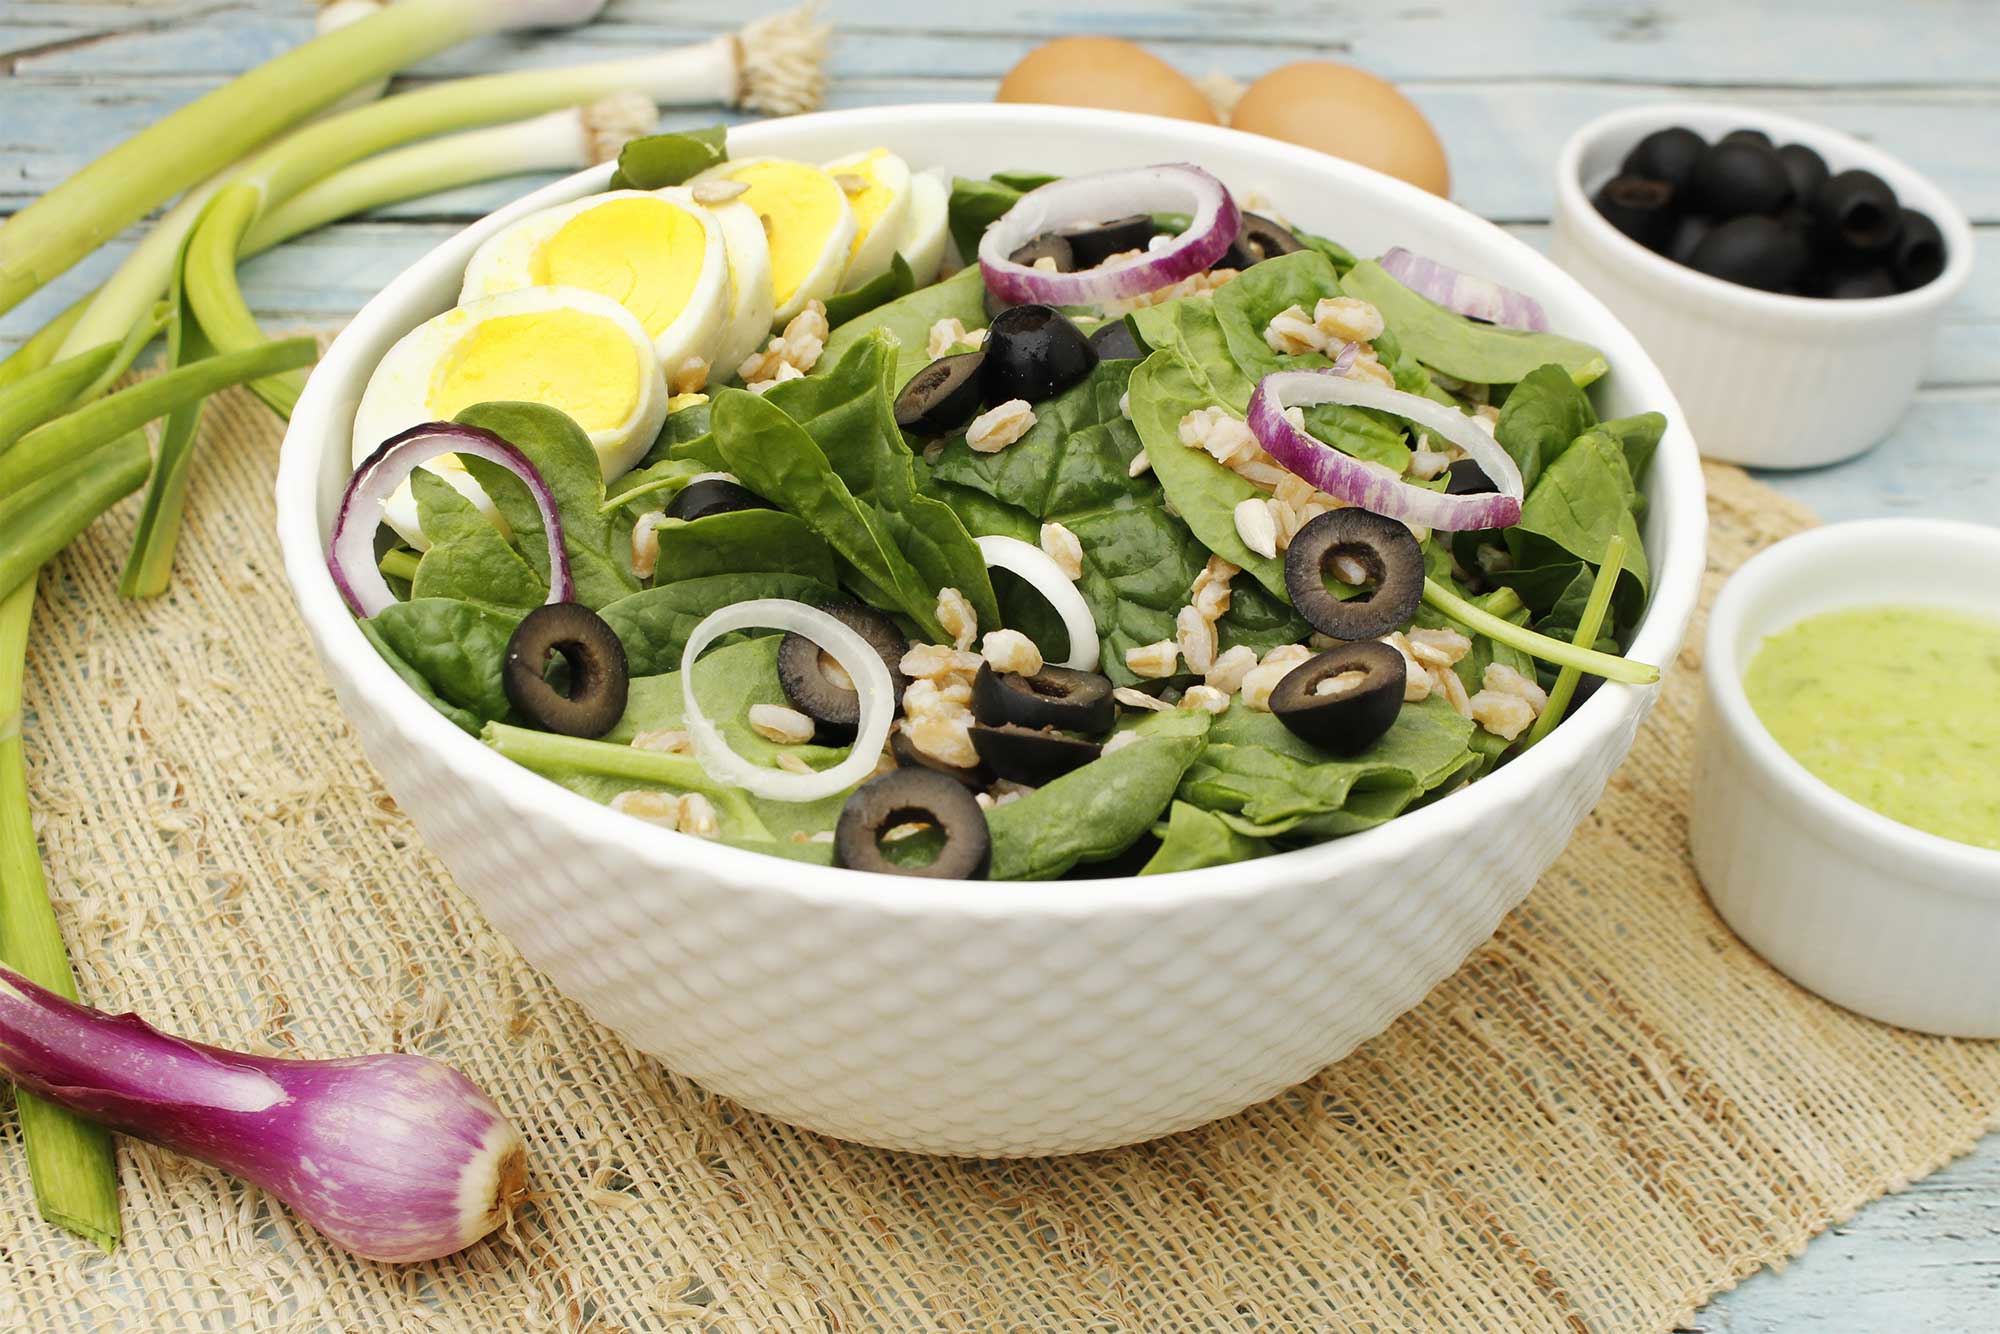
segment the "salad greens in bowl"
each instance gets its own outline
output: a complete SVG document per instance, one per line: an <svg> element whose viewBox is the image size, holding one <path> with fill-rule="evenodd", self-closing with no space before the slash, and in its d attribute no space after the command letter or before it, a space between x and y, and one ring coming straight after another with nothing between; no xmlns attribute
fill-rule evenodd
<svg viewBox="0 0 2000 1334"><path fill-rule="evenodd" d="M1043 107L925 107L842 113L637 142L619 164L545 189L441 246L366 307L313 376L284 448L279 499L289 575L344 705L397 796L486 913L570 994L675 1069L787 1120L870 1143L961 1153L1045 1153L1125 1143L1230 1113L1342 1055L1447 975L1552 859L1625 750L1686 625L1704 556L1700 470L1665 385L1629 335L1569 279L1494 228L1396 181L1286 145L1152 118Z"/></svg>

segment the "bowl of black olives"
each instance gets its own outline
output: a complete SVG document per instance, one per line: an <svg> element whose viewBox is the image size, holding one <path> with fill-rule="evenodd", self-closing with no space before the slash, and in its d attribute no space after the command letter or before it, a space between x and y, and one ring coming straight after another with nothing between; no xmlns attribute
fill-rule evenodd
<svg viewBox="0 0 2000 1334"><path fill-rule="evenodd" d="M1943 310L1963 287L1972 266L1972 233L1962 211L1930 182L1880 149L1815 123L1747 107L1689 104L1640 107L1605 116L1581 128L1566 145L1558 166L1552 254L1634 330L1671 382L1706 456L1769 468L1819 466L1861 453L1893 429L1920 383Z"/></svg>

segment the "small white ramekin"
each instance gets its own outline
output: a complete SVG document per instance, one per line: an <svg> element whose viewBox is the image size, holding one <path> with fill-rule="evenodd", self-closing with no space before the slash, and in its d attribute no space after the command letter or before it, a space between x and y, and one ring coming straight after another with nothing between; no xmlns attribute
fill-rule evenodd
<svg viewBox="0 0 2000 1334"><path fill-rule="evenodd" d="M1835 462L1862 452L1887 435L1907 407L1923 375L1944 309L1965 285L1973 266L1973 233L1962 211L1930 182L1879 149L1820 125L1751 107L1692 103L1648 105L1609 114L1586 124L1568 140L1557 163L1551 257L1601 299L1639 338L1674 388L1704 456L1759 467L1802 468ZM1776 143L1802 142L1820 153L1834 172L1861 167L1883 178L1905 204L1935 219L1947 248L1947 266L1939 278L1917 290L1877 299L1834 301L1762 292L1710 277L1658 255L1616 231L1595 209L1590 199L1645 134L1670 125L1684 125L1711 140L1744 126L1766 131Z"/></svg>
<svg viewBox="0 0 2000 1334"><path fill-rule="evenodd" d="M1727 583L1715 605L1706 631L1704 709L1698 732L1691 841L1695 867L1717 911L1753 949L1804 987L1863 1015L1914 1029L1959 1037L2000 1038L2000 853L1936 836L1891 820L1832 789L1787 754L1757 718L1742 687L1743 671L1764 637L1817 613L1856 606L1927 604L2000 616L2000 529L1941 521L1894 519L1832 525L1789 538L1750 560ZM1997 707L1988 699L1967 707Z"/></svg>

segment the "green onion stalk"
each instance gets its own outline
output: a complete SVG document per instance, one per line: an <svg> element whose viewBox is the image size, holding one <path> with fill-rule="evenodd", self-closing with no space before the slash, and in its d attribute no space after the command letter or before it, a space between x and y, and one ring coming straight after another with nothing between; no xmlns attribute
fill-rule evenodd
<svg viewBox="0 0 2000 1334"><path fill-rule="evenodd" d="M28 799L23 743L26 642L35 598L34 583L26 581L0 601L0 961L36 983L75 1001L79 993L46 886ZM37 1096L17 1091L15 1102L38 1208L45 1219L113 1252L121 1236L114 1151L108 1132Z"/></svg>
<svg viewBox="0 0 2000 1334"><path fill-rule="evenodd" d="M1612 535L1586 601L1572 644L1579 648L1587 648L1595 643L1607 616L1615 588L1624 565L1626 544L1622 536ZM1563 665L1560 670L1544 708L1524 742L1523 748L1532 747L1548 734L1565 714L1579 684L1581 672L1575 665Z"/></svg>
<svg viewBox="0 0 2000 1334"><path fill-rule="evenodd" d="M1478 607L1435 579L1425 578L1423 600L1439 612L1485 636L1545 662L1627 684L1645 685L1659 681L1660 673L1657 667L1586 647L1590 641L1571 642L1560 640L1515 624Z"/></svg>

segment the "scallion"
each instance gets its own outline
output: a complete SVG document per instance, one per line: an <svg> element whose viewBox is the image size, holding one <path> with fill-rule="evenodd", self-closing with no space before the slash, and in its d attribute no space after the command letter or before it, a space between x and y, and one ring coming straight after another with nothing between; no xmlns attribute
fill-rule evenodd
<svg viewBox="0 0 2000 1334"><path fill-rule="evenodd" d="M1542 660L1628 684L1650 684L1660 679L1657 667L1556 639L1506 621L1464 599L1436 579L1425 578L1423 600L1437 610L1474 631Z"/></svg>
<svg viewBox="0 0 2000 1334"><path fill-rule="evenodd" d="M1609 541L1571 643L1580 648L1588 648L1595 643L1603 625L1624 563L1626 544L1622 536L1614 534ZM1526 738L1523 749L1533 746L1549 733L1563 717L1577 688L1581 673L1574 665L1564 665L1560 670L1543 710Z"/></svg>

